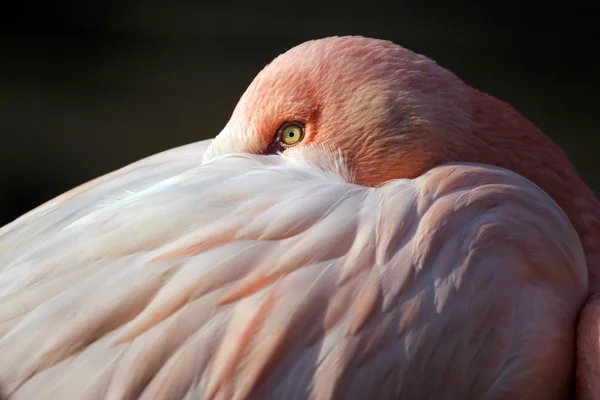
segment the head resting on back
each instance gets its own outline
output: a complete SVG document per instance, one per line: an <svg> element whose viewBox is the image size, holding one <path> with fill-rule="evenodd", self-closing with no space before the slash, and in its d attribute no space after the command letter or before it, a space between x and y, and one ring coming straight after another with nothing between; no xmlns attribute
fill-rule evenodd
<svg viewBox="0 0 600 400"><path fill-rule="evenodd" d="M531 124L508 105L483 94L470 87L453 74L428 58L387 41L358 37L334 37L303 43L278 57L258 75L241 98L228 124L206 153L206 160L217 155L238 152L245 152L258 154L282 151L284 156L295 157L304 150L316 147L340 151L351 170L355 171L355 183L376 186L394 178L413 178L433 167L449 161L483 162L490 164L511 164L511 159L521 165L523 155L513 156L526 139L536 145L545 145L552 158L558 157L568 163L561 150L555 146ZM273 146L280 126L290 122L300 122L304 127L304 138L291 148ZM526 155L533 157L538 150Z"/></svg>
<svg viewBox="0 0 600 400"><path fill-rule="evenodd" d="M322 154L331 155L331 151L338 151L353 174L354 183L370 186L378 186L392 179L417 177L433 167L448 162L476 162L500 166L514 171L533 181L550 195L566 212L584 240L594 241L599 228L597 200L580 179L563 151L533 125L507 104L470 87L452 73L429 59L388 41L353 36L327 38L304 43L279 56L256 77L240 100L224 130L213 142L205 155L205 161L222 154L241 152L260 154L280 154L291 158L300 157L316 149L327 150ZM281 128L287 123L298 123L304 130L302 140L289 148L281 144Z"/></svg>
<svg viewBox="0 0 600 400"><path fill-rule="evenodd" d="M395 178L418 176L427 169L450 159L450 135L470 124L470 98L473 91L450 72L437 66L433 61L390 42L359 37L335 37L303 43L278 57L259 74L241 98L227 126L211 147L207 156L239 151L254 153L271 152L278 129L287 122L301 122L305 131L303 141L288 149L276 149L291 157L308 148L320 147L340 151L349 168L354 171L356 183L375 186Z"/></svg>

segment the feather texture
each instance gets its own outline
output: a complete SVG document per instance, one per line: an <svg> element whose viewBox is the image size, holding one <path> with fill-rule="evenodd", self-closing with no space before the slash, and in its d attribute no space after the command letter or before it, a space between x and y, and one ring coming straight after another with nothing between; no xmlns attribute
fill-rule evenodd
<svg viewBox="0 0 600 400"><path fill-rule="evenodd" d="M10 399L368 399L442 399L561 398L568 389L573 364L574 326L587 290L586 261L577 234L560 208L534 184L505 169L477 164L451 164L438 167L415 179L394 180L376 189L345 182L343 168L334 163L328 171L286 157L231 154L201 164L208 142L200 142L149 158L76 189L18 219L0 230L0 393Z"/></svg>

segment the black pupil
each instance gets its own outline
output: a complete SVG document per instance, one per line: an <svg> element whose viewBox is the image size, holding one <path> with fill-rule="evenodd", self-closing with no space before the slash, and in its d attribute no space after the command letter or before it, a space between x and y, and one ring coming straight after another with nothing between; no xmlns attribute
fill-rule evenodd
<svg viewBox="0 0 600 400"><path fill-rule="evenodd" d="M293 131L289 133L289 137L294 137L295 135L295 134Z"/></svg>

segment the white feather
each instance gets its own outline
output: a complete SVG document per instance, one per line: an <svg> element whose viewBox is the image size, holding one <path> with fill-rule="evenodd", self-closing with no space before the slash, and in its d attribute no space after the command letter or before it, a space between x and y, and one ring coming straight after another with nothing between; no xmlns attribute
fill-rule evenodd
<svg viewBox="0 0 600 400"><path fill-rule="evenodd" d="M26 215L0 230L0 393L10 399L146 398L253 399L479 398L509 393L546 393L550 399L569 368L574 323L588 287L585 260L577 234L556 204L529 181L506 170L480 165L444 165L414 180L397 180L375 189L352 184L352 172L338 153L314 149L278 157L238 154L202 156L209 143L203 142L155 156L78 189ZM548 366L550 355L565 362Z"/></svg>

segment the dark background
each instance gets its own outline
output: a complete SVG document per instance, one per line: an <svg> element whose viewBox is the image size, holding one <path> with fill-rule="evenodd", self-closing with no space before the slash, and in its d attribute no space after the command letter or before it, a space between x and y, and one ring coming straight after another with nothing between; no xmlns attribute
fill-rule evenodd
<svg viewBox="0 0 600 400"><path fill-rule="evenodd" d="M358 34L390 40L430 57L476 87L510 103L562 146L595 192L600 193L599 161L597 153L597 102L598 46L593 34L598 23L592 2L570 2L561 4L499 0L483 2L369 1L336 3L310 0L293 3L280 1L224 2L209 7L198 1L74 1L38 1L13 2L0 8L0 225L74 186L143 157L179 145L214 136L226 122L241 93L261 68L277 55L305 40L338 34Z"/></svg>

